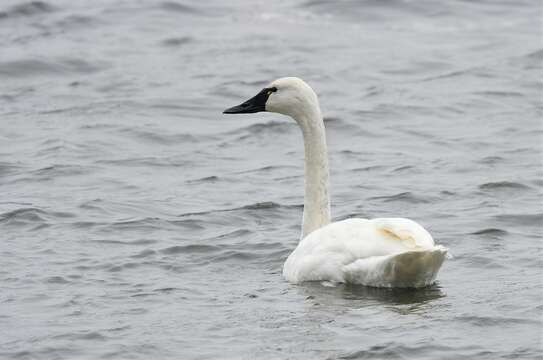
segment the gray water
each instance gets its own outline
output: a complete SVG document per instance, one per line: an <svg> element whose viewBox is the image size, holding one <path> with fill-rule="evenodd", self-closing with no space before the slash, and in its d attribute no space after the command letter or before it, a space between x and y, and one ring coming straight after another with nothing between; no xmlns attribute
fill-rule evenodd
<svg viewBox="0 0 543 360"><path fill-rule="evenodd" d="M531 359L543 357L542 246L542 106L543 76L542 5L536 1L317 1L68 1L27 2L3 0L0 4L0 353L1 359L476 359ZM404 216L422 223L455 257L446 261L434 286L420 290L388 290L355 286L289 285L281 276L282 263L298 242L303 204L303 150L301 134L293 121L275 114L221 115L221 111L257 93L269 81L281 76L299 76L311 84L320 96L330 148L333 218Z"/></svg>

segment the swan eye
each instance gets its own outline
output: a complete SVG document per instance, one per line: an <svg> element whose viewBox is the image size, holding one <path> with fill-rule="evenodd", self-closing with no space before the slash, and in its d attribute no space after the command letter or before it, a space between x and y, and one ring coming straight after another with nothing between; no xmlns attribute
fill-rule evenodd
<svg viewBox="0 0 543 360"><path fill-rule="evenodd" d="M271 87L273 88L268 88L267 94L269 97L272 93L277 91L277 88L275 87Z"/></svg>

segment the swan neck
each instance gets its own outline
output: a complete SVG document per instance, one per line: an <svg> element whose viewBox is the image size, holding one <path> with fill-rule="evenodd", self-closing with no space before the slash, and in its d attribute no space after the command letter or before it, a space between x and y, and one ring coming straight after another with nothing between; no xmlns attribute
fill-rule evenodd
<svg viewBox="0 0 543 360"><path fill-rule="evenodd" d="M309 112L302 115L296 120L301 125L304 140L305 162L305 184L304 206L302 230L302 239L313 231L318 229L330 223L330 204L328 188L329 184L329 171L326 140L325 133L325 129L321 113L317 104Z"/></svg>

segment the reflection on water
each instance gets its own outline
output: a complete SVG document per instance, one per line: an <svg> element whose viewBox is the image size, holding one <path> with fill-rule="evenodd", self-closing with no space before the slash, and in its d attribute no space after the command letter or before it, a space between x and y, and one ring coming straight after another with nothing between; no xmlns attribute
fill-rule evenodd
<svg viewBox="0 0 543 360"><path fill-rule="evenodd" d="M360 285L344 284L338 284L335 286L324 285L319 282L310 282L299 285L299 290L302 295L313 304L338 306L340 304L353 308L378 304L391 306L400 305L413 305L408 308L414 311L419 309L421 305L426 304L446 296L439 285L435 284L426 288L418 289L382 288L369 287Z"/></svg>

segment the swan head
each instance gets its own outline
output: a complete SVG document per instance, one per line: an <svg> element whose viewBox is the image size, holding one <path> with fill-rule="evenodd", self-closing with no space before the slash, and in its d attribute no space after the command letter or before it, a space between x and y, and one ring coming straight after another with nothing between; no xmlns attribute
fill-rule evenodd
<svg viewBox="0 0 543 360"><path fill-rule="evenodd" d="M316 94L310 86L301 79L294 77L286 77L275 80L269 84L256 95L250 99L239 105L226 109L223 113L228 114L251 113L261 112L265 111L278 113L292 117L297 120L304 114L312 113L316 110L320 111Z"/></svg>

